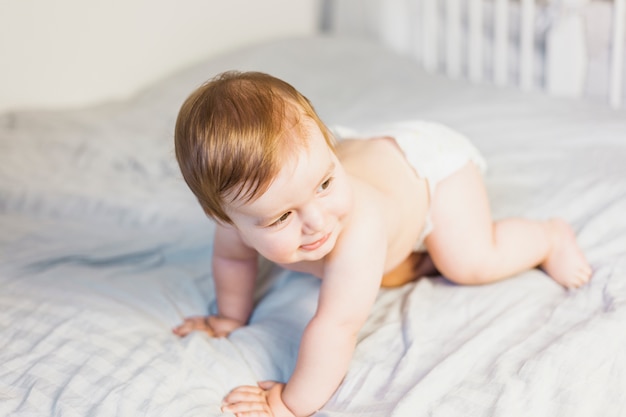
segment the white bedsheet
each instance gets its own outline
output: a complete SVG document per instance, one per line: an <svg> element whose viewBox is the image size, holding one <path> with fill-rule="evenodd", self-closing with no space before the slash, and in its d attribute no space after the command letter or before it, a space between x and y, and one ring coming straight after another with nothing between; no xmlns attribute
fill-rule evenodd
<svg viewBox="0 0 626 417"><path fill-rule="evenodd" d="M212 228L180 178L173 156L173 125L179 105L195 86L223 69L263 70L288 80L309 97L327 123L358 127L414 117L446 123L472 138L489 163L486 179L495 217L522 215L535 218L563 216L573 225L595 271L591 284L581 289L567 292L536 269L498 284L479 287L458 287L441 278L425 279L398 289L383 290L362 333L346 380L318 416L626 416L626 130L625 115L594 104L549 99L537 93L525 93L488 86L472 86L425 73L409 61L369 43L344 39L306 38L271 42L210 60L158 84L131 101L66 112L28 112L0 115L0 416L219 416L221 398L233 387L266 379L287 380L295 362L299 337L315 307L318 283L313 277L273 270L249 326L233 333L228 339L211 339L200 333L179 340L170 331L184 316L207 313L214 303L209 264Z"/></svg>

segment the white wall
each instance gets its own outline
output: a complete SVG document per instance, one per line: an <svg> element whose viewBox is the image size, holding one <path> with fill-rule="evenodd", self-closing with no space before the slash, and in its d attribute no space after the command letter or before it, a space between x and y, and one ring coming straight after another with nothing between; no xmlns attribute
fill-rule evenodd
<svg viewBox="0 0 626 417"><path fill-rule="evenodd" d="M144 87L180 68L231 48L283 36L315 33L317 22L317 0L13 0L0 0L0 113L7 110L27 108L75 107L111 99L124 99Z"/></svg>

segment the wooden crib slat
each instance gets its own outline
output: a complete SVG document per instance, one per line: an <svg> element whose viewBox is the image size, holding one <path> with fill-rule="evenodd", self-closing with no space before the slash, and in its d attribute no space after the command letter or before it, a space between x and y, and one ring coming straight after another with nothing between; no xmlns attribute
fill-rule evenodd
<svg viewBox="0 0 626 417"><path fill-rule="evenodd" d="M438 64L438 21L437 0L423 0L422 5L421 21L422 33L422 53L423 65L426 70L431 72L437 70Z"/></svg>
<svg viewBox="0 0 626 417"><path fill-rule="evenodd" d="M626 17L626 0L615 0L613 7L613 20L612 41L611 62L610 85L610 96L609 98L611 106L616 108L621 105L623 80L622 81L624 56L624 28Z"/></svg>
<svg viewBox="0 0 626 417"><path fill-rule="evenodd" d="M461 17L460 0L446 0L446 70L447 75L452 78L458 78L461 74Z"/></svg>
<svg viewBox="0 0 626 417"><path fill-rule="evenodd" d="M533 88L534 80L534 30L535 8L535 4L534 0L522 0L521 5L521 14L520 53L520 85L522 89L528 90Z"/></svg>
<svg viewBox="0 0 626 417"><path fill-rule="evenodd" d="M508 65L507 61L508 53L508 0L495 0L494 21L494 80L496 84L503 85L507 83L508 77Z"/></svg>
<svg viewBox="0 0 626 417"><path fill-rule="evenodd" d="M468 5L469 21L469 52L468 56L469 76L470 79L475 82L480 82L483 78L483 0L470 0Z"/></svg>

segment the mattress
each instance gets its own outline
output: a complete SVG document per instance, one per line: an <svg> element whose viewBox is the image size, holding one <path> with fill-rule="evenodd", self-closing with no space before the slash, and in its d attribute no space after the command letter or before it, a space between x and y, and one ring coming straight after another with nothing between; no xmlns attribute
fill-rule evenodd
<svg viewBox="0 0 626 417"><path fill-rule="evenodd" d="M398 120L419 119L444 123L470 137L487 161L486 182L495 218L518 215L534 218L563 217L571 223L594 271L590 284L578 290L565 290L537 269L492 285L459 287L442 277L424 278L399 288L381 290L370 316L359 335L357 348L345 380L317 416L621 416L626 415L626 124L624 114L593 103L550 98L542 94L457 81L424 72L417 64L371 41L324 36L275 40L214 57L160 82L130 100L71 110L6 113L0 116L0 416L221 416L221 400L232 387L264 380L287 380L294 367L301 333L315 310L320 283L313 277L270 266L260 281L255 309L249 325L219 340L198 332L181 339L170 332L185 316L207 314L215 309L210 264L213 226L187 189L174 161L173 128L179 106L193 89L217 73L229 69L266 71L291 83L312 101L325 123L362 129Z"/></svg>

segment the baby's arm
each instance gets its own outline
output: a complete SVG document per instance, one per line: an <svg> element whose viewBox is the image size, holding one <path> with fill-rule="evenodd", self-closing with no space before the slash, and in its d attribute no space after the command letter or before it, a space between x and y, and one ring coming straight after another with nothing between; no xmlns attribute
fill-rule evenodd
<svg viewBox="0 0 626 417"><path fill-rule="evenodd" d="M386 235L380 215L376 210L368 209L366 215L354 217L351 222L357 227L347 227L326 264L316 313L304 331L295 370L286 385L277 384L264 390L257 387L238 387L225 398L224 411L230 411L239 416L255 415L284 416L308 416L323 406L330 398L345 376L355 348L358 332L367 318L378 293L383 272L386 253Z"/></svg>
<svg viewBox="0 0 626 417"><path fill-rule="evenodd" d="M384 245L369 245L371 250L364 251L362 247L352 247L342 260L343 265L338 265L326 274L321 289L318 310L304 332L294 373L284 388L281 398L288 408L297 416L312 414L327 402L339 385L347 372L356 344L358 333L368 316L379 289L383 271L385 249Z"/></svg>
<svg viewBox="0 0 626 417"><path fill-rule="evenodd" d="M192 331L197 330L206 331L210 336L224 337L237 328L246 324L252 311L254 289L257 273L258 257L257 252L245 245L235 230L227 226L217 225L216 229L212 262L213 272L218 309L218 315L205 317L189 317L179 326L174 329L174 333L180 336L184 336Z"/></svg>

